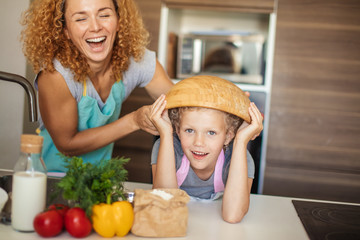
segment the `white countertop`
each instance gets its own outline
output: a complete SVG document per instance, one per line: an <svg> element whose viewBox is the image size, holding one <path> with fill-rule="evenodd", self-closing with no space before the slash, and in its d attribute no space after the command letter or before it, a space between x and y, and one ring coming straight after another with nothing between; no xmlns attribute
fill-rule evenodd
<svg viewBox="0 0 360 240"><path fill-rule="evenodd" d="M172 239L214 239L218 240L227 239L239 239L244 240L249 239L253 240L274 239L278 240L285 239L300 240L309 239L292 203L292 198L279 197L263 195L256 195L252 194L251 196L249 212L240 223L232 224L223 221L221 217L221 200L201 202L199 201L190 201L188 204L189 213L187 235L186 237ZM14 231L11 226L0 224L0 239L15 240L24 240L43 239L35 233L22 233ZM130 191L136 188L151 189L151 184L134 183L129 182L124 185ZM53 238L46 239L74 239L65 230L63 233ZM152 239L150 238L143 238L137 237L131 234L129 234L121 239ZM94 232L85 239L104 239ZM113 237L119 239L119 237Z"/></svg>

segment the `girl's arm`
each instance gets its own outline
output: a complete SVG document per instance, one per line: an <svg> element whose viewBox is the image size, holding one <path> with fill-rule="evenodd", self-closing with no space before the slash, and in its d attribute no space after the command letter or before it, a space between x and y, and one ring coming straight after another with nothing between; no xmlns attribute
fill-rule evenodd
<svg viewBox="0 0 360 240"><path fill-rule="evenodd" d="M254 103L251 103L249 110L251 118L251 124L244 123L239 129L235 137L233 147L228 177L224 193L222 205L222 216L225 221L232 223L237 223L241 221L248 211L250 199L250 193L253 180L254 179L248 178L247 157L247 143L256 136L259 135L263 128L262 121L263 120L260 112L257 108Z"/></svg>
<svg viewBox="0 0 360 240"><path fill-rule="evenodd" d="M161 95L155 102L152 106L151 117L152 121L158 130L160 134L160 140L161 138L158 155L157 163L152 165L153 181L153 188L178 188L177 182L174 150L172 128L168 113L165 109L166 103L165 96Z"/></svg>

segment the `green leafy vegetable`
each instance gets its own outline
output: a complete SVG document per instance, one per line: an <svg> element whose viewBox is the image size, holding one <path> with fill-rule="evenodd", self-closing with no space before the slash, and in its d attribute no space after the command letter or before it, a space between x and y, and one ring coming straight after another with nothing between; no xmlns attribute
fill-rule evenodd
<svg viewBox="0 0 360 240"><path fill-rule="evenodd" d="M84 209L89 217L91 214L92 206L95 204L110 202L118 201L120 197L124 199L124 188L123 184L127 179L127 171L123 166L131 159L127 158L113 158L109 160L101 160L98 164L84 163L81 157L73 157L69 158L64 156L64 160L66 163L67 172L65 178L64 176L56 186L62 190L63 198L67 200L71 200L78 206Z"/></svg>

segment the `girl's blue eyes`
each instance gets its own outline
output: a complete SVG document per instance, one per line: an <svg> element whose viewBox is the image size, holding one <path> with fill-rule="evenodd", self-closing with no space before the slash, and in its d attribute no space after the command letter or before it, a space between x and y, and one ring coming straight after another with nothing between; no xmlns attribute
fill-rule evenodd
<svg viewBox="0 0 360 240"><path fill-rule="evenodd" d="M217 134L213 131L209 131L208 134L211 135L215 135Z"/></svg>
<svg viewBox="0 0 360 240"><path fill-rule="evenodd" d="M214 131L208 131L208 135L212 135L210 136L216 135L216 132ZM186 129L185 132L190 133L194 133L194 130L192 129Z"/></svg>

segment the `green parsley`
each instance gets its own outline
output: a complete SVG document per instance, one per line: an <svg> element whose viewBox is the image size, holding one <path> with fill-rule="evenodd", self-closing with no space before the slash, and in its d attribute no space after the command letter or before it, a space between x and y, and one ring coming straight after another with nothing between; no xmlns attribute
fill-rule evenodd
<svg viewBox="0 0 360 240"><path fill-rule="evenodd" d="M72 201L77 206L83 208L88 216L91 216L92 208L93 205L101 203L113 202L117 201L121 198L124 199L124 187L123 183L127 180L127 171L123 166L131 159L127 158L113 158L109 160L101 160L98 164L84 163L81 157L73 157L69 158L64 156L64 160L66 164L67 171L66 175L60 181L56 186L62 191L62 195L64 199Z"/></svg>

